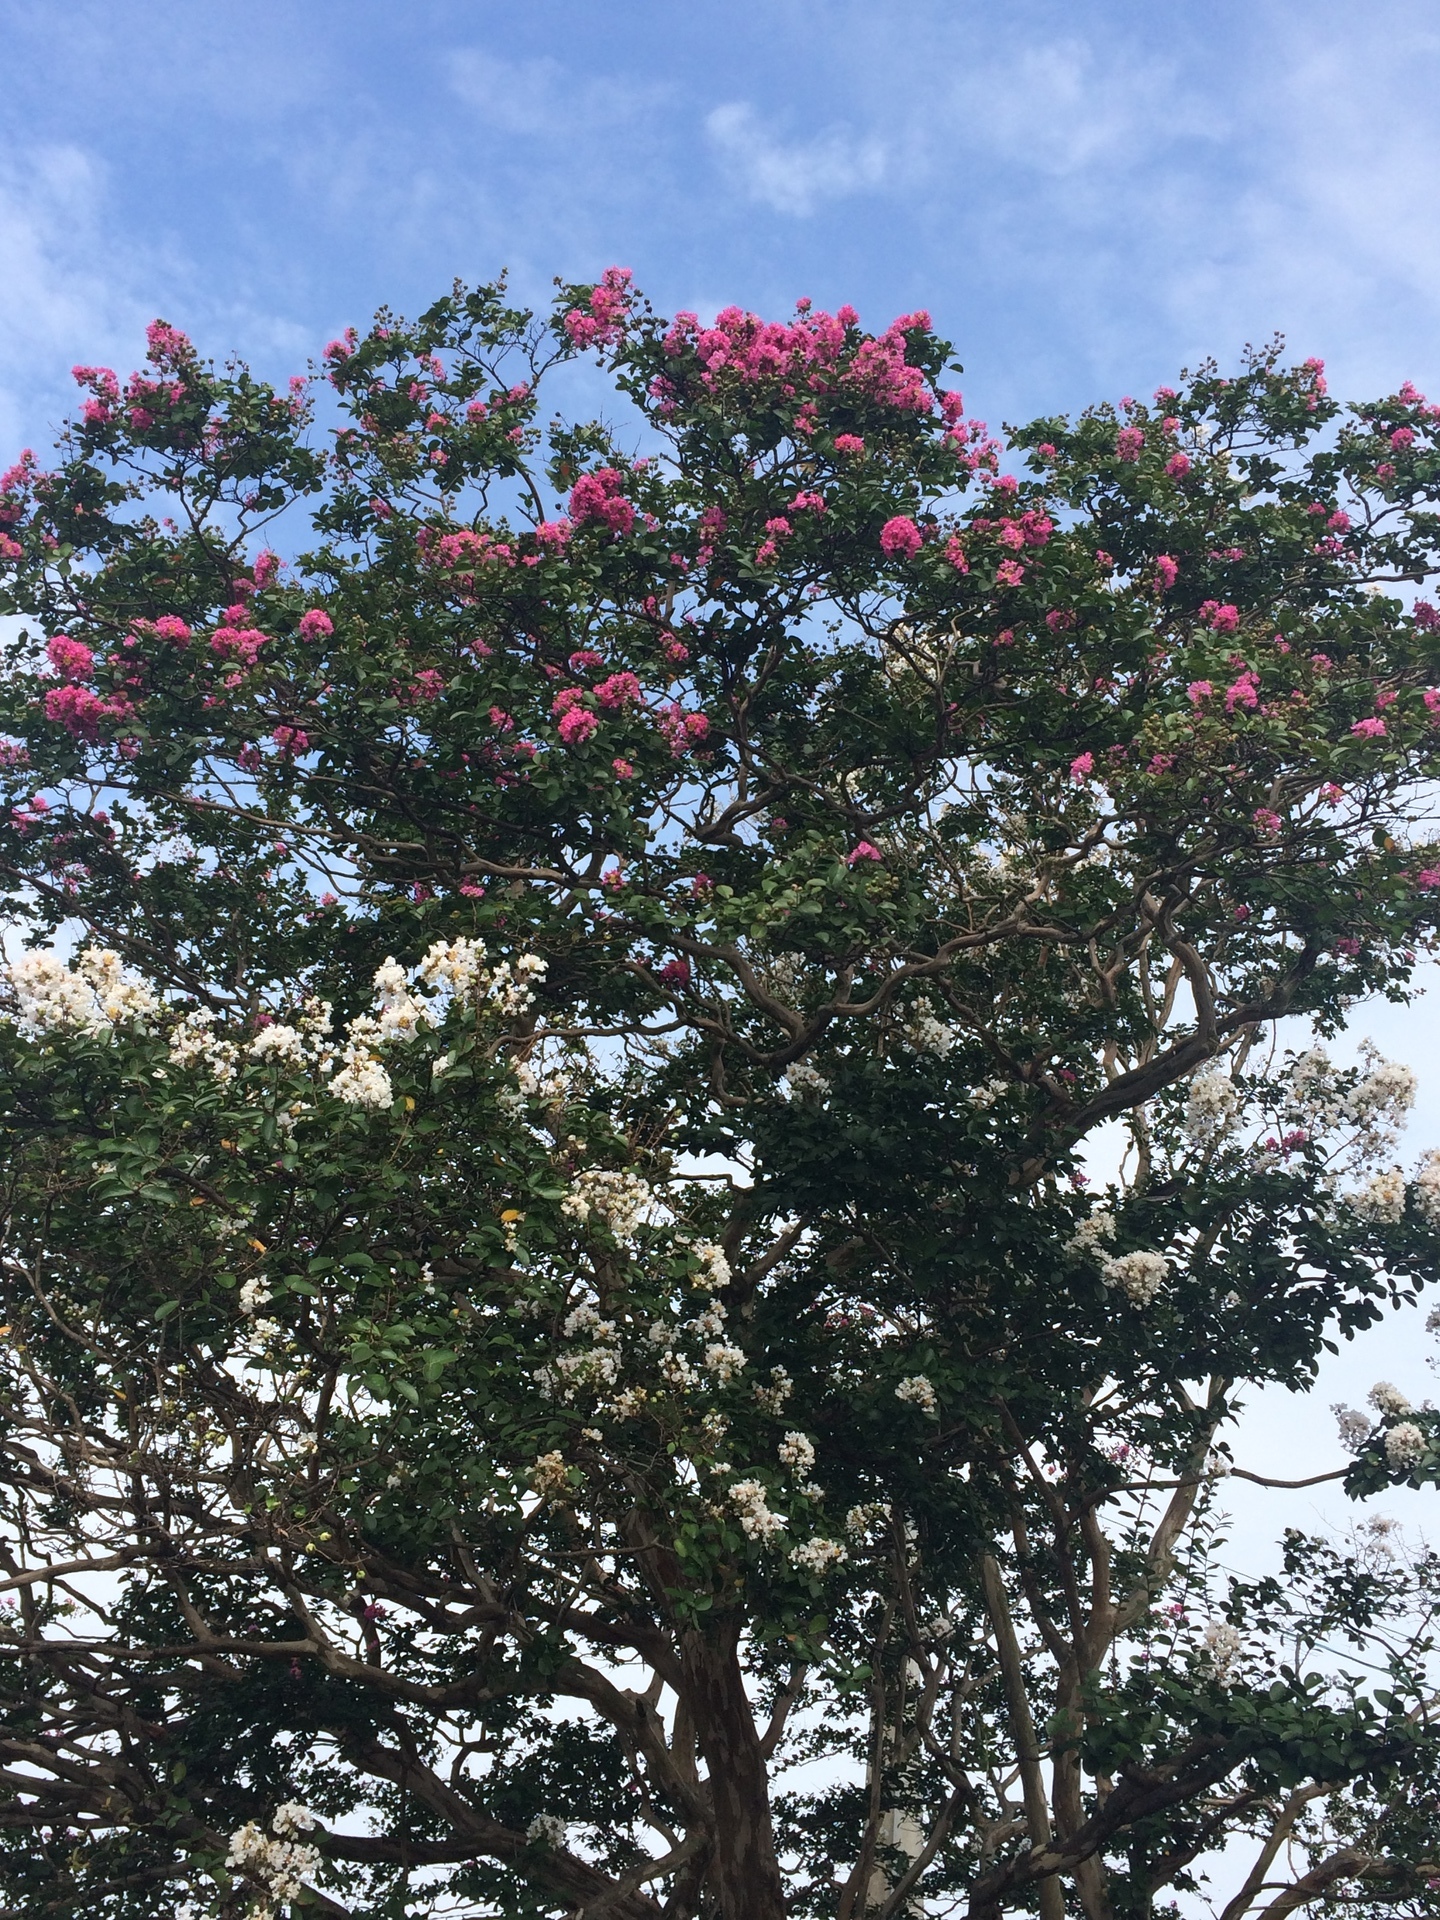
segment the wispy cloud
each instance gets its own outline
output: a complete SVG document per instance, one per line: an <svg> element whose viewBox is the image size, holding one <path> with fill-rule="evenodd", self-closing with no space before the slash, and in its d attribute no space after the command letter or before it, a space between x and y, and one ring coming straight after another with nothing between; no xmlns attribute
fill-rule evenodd
<svg viewBox="0 0 1440 1920"><path fill-rule="evenodd" d="M115 355L127 335L138 336L142 322L132 284L104 231L105 176L93 157L76 145L58 144L32 149L20 163L0 154L0 322L0 447L9 447L16 434L36 419L36 388L52 403L56 420L68 392L63 366L67 360Z"/></svg>
<svg viewBox="0 0 1440 1920"><path fill-rule="evenodd" d="M857 137L844 127L835 127L805 141L787 141L770 132L752 106L741 101L718 105L705 119L707 137L728 174L754 200L784 214L803 216L812 213L820 203L878 187L887 172L886 146L874 136Z"/></svg>

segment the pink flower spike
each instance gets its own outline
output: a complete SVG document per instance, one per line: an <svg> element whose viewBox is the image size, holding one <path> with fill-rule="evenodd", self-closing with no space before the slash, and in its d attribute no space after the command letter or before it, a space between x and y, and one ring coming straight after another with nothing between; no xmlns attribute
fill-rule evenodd
<svg viewBox="0 0 1440 1920"><path fill-rule="evenodd" d="M308 609L301 617L299 624L299 632L302 639L311 640L326 638L333 634L333 623L328 614L320 609Z"/></svg>
<svg viewBox="0 0 1440 1920"><path fill-rule="evenodd" d="M1372 716L1358 720L1349 728L1352 736L1363 738L1377 738L1386 737L1388 732L1386 722L1381 718Z"/></svg>
<svg viewBox="0 0 1440 1920"><path fill-rule="evenodd" d="M630 762L622 757L616 757L612 762L612 767L617 777L622 780L628 780L635 777L635 768Z"/></svg>
<svg viewBox="0 0 1440 1920"><path fill-rule="evenodd" d="M861 840L845 858L845 864L852 868L862 860L881 862L884 856L868 841Z"/></svg>
<svg viewBox="0 0 1440 1920"><path fill-rule="evenodd" d="M1253 822L1262 837L1271 838L1278 836L1283 823L1280 816L1272 810L1259 807L1252 815Z"/></svg>
<svg viewBox="0 0 1440 1920"><path fill-rule="evenodd" d="M1117 433L1115 445L1116 456L1122 461L1132 463L1137 462L1144 447L1145 438L1143 430L1139 427L1131 426L1122 429Z"/></svg>
<svg viewBox="0 0 1440 1920"><path fill-rule="evenodd" d="M1191 463L1187 455L1182 452L1177 452L1167 461L1165 470L1168 476L1177 480L1182 479L1191 471Z"/></svg>
<svg viewBox="0 0 1440 1920"><path fill-rule="evenodd" d="M1214 690L1213 685L1207 680L1198 680L1189 684L1187 688L1187 696L1192 706L1197 708L1204 700L1213 696Z"/></svg>
<svg viewBox="0 0 1440 1920"><path fill-rule="evenodd" d="M1072 781L1077 785L1084 785L1091 775L1094 767L1094 758L1092 753L1086 752L1072 760L1069 771Z"/></svg>

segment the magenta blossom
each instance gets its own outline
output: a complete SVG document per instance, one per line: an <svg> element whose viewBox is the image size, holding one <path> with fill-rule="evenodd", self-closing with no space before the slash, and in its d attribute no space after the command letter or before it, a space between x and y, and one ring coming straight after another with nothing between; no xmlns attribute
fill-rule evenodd
<svg viewBox="0 0 1440 1920"><path fill-rule="evenodd" d="M93 670L94 656L90 647L65 635L56 635L46 642L46 652L52 666L63 681L74 682L88 677Z"/></svg>
<svg viewBox="0 0 1440 1920"><path fill-rule="evenodd" d="M1349 730L1353 736L1361 738L1379 738L1387 736L1388 729L1385 721L1377 716L1371 716L1355 721Z"/></svg>
<svg viewBox="0 0 1440 1920"><path fill-rule="evenodd" d="M567 746L577 746L590 739L598 729L598 720L594 713L582 707L575 707L564 713L559 721L558 730L561 741Z"/></svg>
<svg viewBox="0 0 1440 1920"><path fill-rule="evenodd" d="M321 609L313 608L302 614L299 624L299 632L302 639L315 640L326 638L333 634L333 623L329 615Z"/></svg>
<svg viewBox="0 0 1440 1920"><path fill-rule="evenodd" d="M923 543L923 535L913 519L905 516L893 516L881 529L879 540L882 551L892 558L911 557L919 551Z"/></svg>
<svg viewBox="0 0 1440 1920"><path fill-rule="evenodd" d="M619 534L627 534L632 531L635 519L635 509L620 493L624 477L614 468L604 467L591 474L582 475L572 488L569 500L570 517L576 525L598 523Z"/></svg>
<svg viewBox="0 0 1440 1920"><path fill-rule="evenodd" d="M1235 633L1239 624L1239 610L1232 604L1206 600L1199 609L1201 619L1216 633Z"/></svg>
<svg viewBox="0 0 1440 1920"><path fill-rule="evenodd" d="M1078 785L1083 785L1091 776L1094 766L1094 758L1092 753L1086 752L1072 760L1069 771L1072 781Z"/></svg>
<svg viewBox="0 0 1440 1920"><path fill-rule="evenodd" d="M861 840L845 857L845 864L852 868L858 863L865 860L877 862L882 862L883 856L869 841Z"/></svg>

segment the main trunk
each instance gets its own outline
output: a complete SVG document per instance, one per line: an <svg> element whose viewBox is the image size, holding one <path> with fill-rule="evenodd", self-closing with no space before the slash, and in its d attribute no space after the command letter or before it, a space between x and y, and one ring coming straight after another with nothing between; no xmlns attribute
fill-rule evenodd
<svg viewBox="0 0 1440 1920"><path fill-rule="evenodd" d="M781 1876L775 1850L768 1793L768 1774L738 1658L739 1623L725 1622L684 1636L682 1652L689 1708L708 1773L714 1812L714 1843L709 1881L723 1920L784 1920L785 1906Z"/></svg>

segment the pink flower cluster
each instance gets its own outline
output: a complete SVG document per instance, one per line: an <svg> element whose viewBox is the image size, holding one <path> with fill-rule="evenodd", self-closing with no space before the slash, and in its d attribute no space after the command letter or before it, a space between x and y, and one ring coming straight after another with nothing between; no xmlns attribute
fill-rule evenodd
<svg viewBox="0 0 1440 1920"><path fill-rule="evenodd" d="M701 368L700 383L710 391L725 383L778 386L785 397L795 397L803 389L813 394L837 393L918 414L931 411L932 399L922 370L907 363L908 334L930 329L930 316L922 312L900 317L878 337L854 339L859 317L853 308L843 305L835 315L801 309L793 323L767 322L734 306L720 312L711 328L702 327L696 313L678 312L663 342L672 360L691 353ZM813 414L806 424L813 430Z"/></svg>
<svg viewBox="0 0 1440 1920"><path fill-rule="evenodd" d="M301 638L307 640L318 640L327 638L333 634L333 623L329 615L321 609L308 609L301 617L299 624L299 633Z"/></svg>
<svg viewBox="0 0 1440 1920"><path fill-rule="evenodd" d="M852 869L862 861L882 862L883 857L879 850L863 838L845 857L845 864Z"/></svg>
<svg viewBox="0 0 1440 1920"><path fill-rule="evenodd" d="M286 760L292 760L308 751L310 744L308 734L302 729L281 724L273 730L272 738L281 757Z"/></svg>
<svg viewBox="0 0 1440 1920"><path fill-rule="evenodd" d="M48 719L61 725L75 739L93 742L99 738L102 731L128 721L134 714L133 703L123 694L101 695L91 689L71 684L52 689L45 695L44 710Z"/></svg>
<svg viewBox="0 0 1440 1920"><path fill-rule="evenodd" d="M46 644L46 652L52 666L63 681L73 682L88 678L93 671L94 655L90 647L63 634L49 638Z"/></svg>
<svg viewBox="0 0 1440 1920"><path fill-rule="evenodd" d="M909 558L919 552L923 544L923 537L919 528L913 519L905 516L894 516L885 523L880 532L879 543L883 552L891 558Z"/></svg>
<svg viewBox="0 0 1440 1920"><path fill-rule="evenodd" d="M1030 548L1044 548L1054 532L1054 523L1045 513L1031 509L1016 517L1002 518L998 524L997 537L1000 544L1015 552Z"/></svg>
<svg viewBox="0 0 1440 1920"><path fill-rule="evenodd" d="M641 698L641 686L635 675L630 672L617 672L597 684L594 689L595 698L603 708L615 710L638 704Z"/></svg>
<svg viewBox="0 0 1440 1920"><path fill-rule="evenodd" d="M1199 610L1199 617L1215 632L1228 634L1237 631L1239 623L1239 610L1234 604L1220 603L1212 599L1203 602Z"/></svg>
<svg viewBox="0 0 1440 1920"><path fill-rule="evenodd" d="M1225 712L1232 715L1238 705L1252 711L1259 705L1258 677L1252 669L1245 669L1225 692Z"/></svg>
<svg viewBox="0 0 1440 1920"><path fill-rule="evenodd" d="M630 269L612 266L606 269L600 282L591 289L586 306L572 308L565 314L563 324L572 344L580 349L610 345L622 337L630 309L632 273Z"/></svg>
<svg viewBox="0 0 1440 1920"><path fill-rule="evenodd" d="M487 564L513 568L515 564L515 549L507 542L496 541L491 535L464 529L442 535L436 540L429 529L421 529L416 541L420 551L436 566L453 573L458 583L468 588L474 585L476 569Z"/></svg>
<svg viewBox="0 0 1440 1920"><path fill-rule="evenodd" d="M1145 438L1143 430L1135 426L1129 426L1118 430L1115 443L1115 453L1117 458L1124 462L1131 463L1138 461L1144 448Z"/></svg>
<svg viewBox="0 0 1440 1920"><path fill-rule="evenodd" d="M242 669L250 669L256 665L260 651L267 641L268 635L254 628L241 628L231 624L221 624L210 638L210 649L218 658L236 661ZM227 623L237 616L244 617L244 608L236 606L226 610Z"/></svg>
<svg viewBox="0 0 1440 1920"><path fill-rule="evenodd" d="M598 523L619 534L629 534L634 527L635 509L622 495L623 476L614 468L606 467L580 477L572 488L569 498L569 515L576 525Z"/></svg>
<svg viewBox="0 0 1440 1920"><path fill-rule="evenodd" d="M1377 716L1371 716L1355 721L1349 730L1352 736L1366 739L1386 737L1388 732L1385 720Z"/></svg>
<svg viewBox="0 0 1440 1920"><path fill-rule="evenodd" d="M1179 570L1178 563L1173 557L1166 554L1156 555L1154 563L1154 575L1156 588L1159 593L1167 592L1174 586Z"/></svg>
<svg viewBox="0 0 1440 1920"><path fill-rule="evenodd" d="M677 701L660 709L657 719L660 730L674 757L678 757L689 748L705 740L709 733L709 721L702 713L685 711Z"/></svg>

